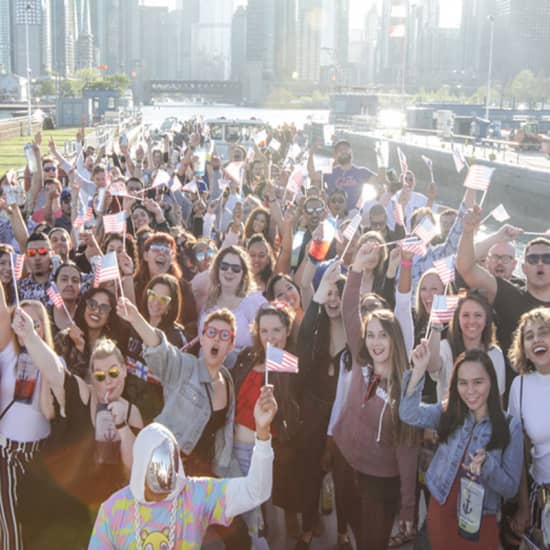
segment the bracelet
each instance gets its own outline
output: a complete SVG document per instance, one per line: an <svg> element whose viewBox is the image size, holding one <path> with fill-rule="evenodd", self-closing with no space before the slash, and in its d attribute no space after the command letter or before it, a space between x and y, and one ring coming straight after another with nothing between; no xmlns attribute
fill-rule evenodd
<svg viewBox="0 0 550 550"><path fill-rule="evenodd" d="M413 262L409 260L410 261L405 260L401 260L401 266L406 267L412 267L413 263Z"/></svg>
<svg viewBox="0 0 550 550"><path fill-rule="evenodd" d="M125 421L119 424L115 424L115 427L118 431L126 426L127 426L127 422Z"/></svg>

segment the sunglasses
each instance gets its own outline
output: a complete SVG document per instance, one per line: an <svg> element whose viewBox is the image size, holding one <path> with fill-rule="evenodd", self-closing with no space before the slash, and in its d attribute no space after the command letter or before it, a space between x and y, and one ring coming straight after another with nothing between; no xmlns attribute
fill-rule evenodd
<svg viewBox="0 0 550 550"><path fill-rule="evenodd" d="M112 308L109 304L100 304L95 300L93 298L86 300L86 305L91 311L95 311L97 310L102 314L106 314L110 313Z"/></svg>
<svg viewBox="0 0 550 550"><path fill-rule="evenodd" d="M99 370L93 372L93 376L97 382L102 382L106 380L107 375L112 379L116 379L120 376L121 370L119 367L111 367L107 372Z"/></svg>
<svg viewBox="0 0 550 550"><path fill-rule="evenodd" d="M172 254L172 249L170 246L161 244L152 244L149 249L152 251L159 252L157 253L163 252L167 254Z"/></svg>
<svg viewBox="0 0 550 550"><path fill-rule="evenodd" d="M215 251L211 249L209 249L205 251L200 251L195 254L196 259L201 262L205 260L207 258L211 258L215 256Z"/></svg>
<svg viewBox="0 0 550 550"><path fill-rule="evenodd" d="M48 172L54 172L56 171L56 167L54 166L46 166L48 167L43 167L43 171Z"/></svg>
<svg viewBox="0 0 550 550"><path fill-rule="evenodd" d="M232 264L225 262L222 261L220 264L220 270L225 272L231 270L233 273L238 274L242 272L242 268L241 265L237 264Z"/></svg>
<svg viewBox="0 0 550 550"><path fill-rule="evenodd" d="M319 214L323 213L324 209L324 207L320 206L318 207L305 207L305 209L304 209L307 214L315 214L313 213Z"/></svg>
<svg viewBox="0 0 550 550"><path fill-rule="evenodd" d="M218 335L221 341L228 341L234 338L234 332L228 329L217 329L211 326L206 326L203 330L203 334L210 339L215 339Z"/></svg>
<svg viewBox="0 0 550 550"><path fill-rule="evenodd" d="M42 247L37 249L33 248L27 249L26 253L27 257L31 257L31 258L37 255L41 256L45 256L49 254L50 250L49 248Z"/></svg>
<svg viewBox="0 0 550 550"><path fill-rule="evenodd" d="M158 301L159 302L163 305L167 305L171 302L172 298L171 296L167 296L158 294L153 290L152 289L148 289L147 291L147 295L149 299Z"/></svg>
<svg viewBox="0 0 550 550"><path fill-rule="evenodd" d="M531 265L536 265L540 262L542 261L542 263L546 265L550 265L550 253L538 254L532 253L534 254L528 254L525 258L527 263Z"/></svg>

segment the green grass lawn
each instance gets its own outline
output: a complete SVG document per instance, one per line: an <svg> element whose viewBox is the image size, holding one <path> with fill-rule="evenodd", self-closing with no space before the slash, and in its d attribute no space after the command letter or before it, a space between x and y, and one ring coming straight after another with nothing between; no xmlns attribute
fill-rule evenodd
<svg viewBox="0 0 550 550"><path fill-rule="evenodd" d="M33 140L28 136L27 136L0 141L0 176L11 169L18 169L23 168L26 162L23 150L24 145ZM43 136L41 151L42 155L49 154L49 149L48 144L50 136L54 138L58 151L63 154L65 141L75 141L75 139L78 128L62 128L64 129L46 130L42 132ZM92 128L86 131L91 134Z"/></svg>

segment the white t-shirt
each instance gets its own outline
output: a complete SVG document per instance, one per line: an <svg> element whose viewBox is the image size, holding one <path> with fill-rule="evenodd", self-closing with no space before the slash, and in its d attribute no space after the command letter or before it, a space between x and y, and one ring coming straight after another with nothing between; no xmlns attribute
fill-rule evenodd
<svg viewBox="0 0 550 550"><path fill-rule="evenodd" d="M440 357L442 364L441 372L435 373L430 373L431 378L437 383L437 397L439 402L443 401L446 397L450 381L451 374L454 361L451 346L445 338L440 345ZM504 356L502 350L497 346L493 346L489 349L488 354L493 364L496 374L499 391L500 396L504 394L506 380Z"/></svg>
<svg viewBox="0 0 550 550"><path fill-rule="evenodd" d="M0 421L0 434L11 440L21 442L31 442L40 440L50 436L50 423L42 413L40 409L40 393L41 379L39 371L33 365L29 355L25 353L26 367L19 366L18 398L10 407ZM10 342L0 353L0 368L1 372L0 387L0 414L5 411L14 398L16 387L16 374L18 358L14 342Z"/></svg>
<svg viewBox="0 0 550 550"><path fill-rule="evenodd" d="M511 386L509 401L509 413L521 421L523 417L524 428L532 443L531 453L532 461L530 472L534 480L539 484L550 483L550 375L544 375L538 372L534 372L527 375L515 377ZM522 377L523 379L523 398L520 398Z"/></svg>

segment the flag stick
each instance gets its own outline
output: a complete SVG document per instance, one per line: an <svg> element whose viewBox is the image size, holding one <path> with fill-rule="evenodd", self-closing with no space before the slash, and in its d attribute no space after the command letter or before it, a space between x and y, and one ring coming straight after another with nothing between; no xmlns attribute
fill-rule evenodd
<svg viewBox="0 0 550 550"><path fill-rule="evenodd" d="M75 325L75 323L66 305L63 300L63 308L69 320L72 325Z"/></svg>
<svg viewBox="0 0 550 550"><path fill-rule="evenodd" d="M420 241L422 240L415 236L411 236L404 239L401 239L384 243L379 245L381 247L385 247L391 245L400 243L405 242L417 242L415 241L422 242Z"/></svg>
<svg viewBox="0 0 550 550"><path fill-rule="evenodd" d="M487 195L488 189L486 189L483 193L479 206L481 210L483 208L483 204Z"/></svg>
<svg viewBox="0 0 550 550"><path fill-rule="evenodd" d="M491 213L481 220L480 225L482 225L488 221L492 216L492 211Z"/></svg>
<svg viewBox="0 0 550 550"><path fill-rule="evenodd" d="M267 361L266 360L265 371L265 383L264 385L268 386L268 375L269 369L267 365Z"/></svg>
<svg viewBox="0 0 550 550"><path fill-rule="evenodd" d="M524 232L523 235L532 236L548 236L548 233L546 232Z"/></svg>
<svg viewBox="0 0 550 550"><path fill-rule="evenodd" d="M15 299L17 309L19 306L19 297L18 293L17 282L13 260L13 254L10 253L10 263L12 275L12 280L13 282Z"/></svg>

